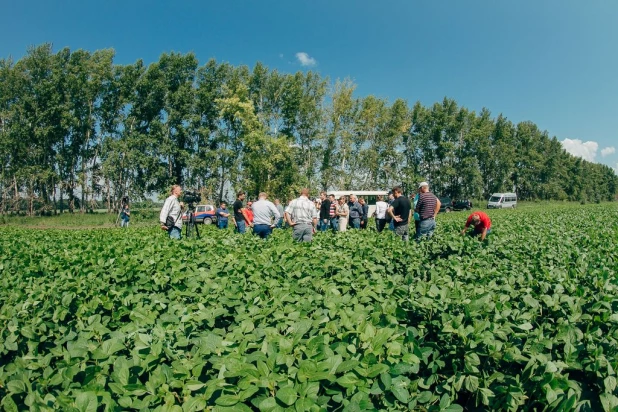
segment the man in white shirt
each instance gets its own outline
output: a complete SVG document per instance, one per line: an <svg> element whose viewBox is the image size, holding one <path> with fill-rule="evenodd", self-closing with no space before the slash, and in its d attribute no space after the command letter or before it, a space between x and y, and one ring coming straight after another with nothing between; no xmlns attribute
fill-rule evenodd
<svg viewBox="0 0 618 412"><path fill-rule="evenodd" d="M181 215L182 211L178 199L182 192L182 191L179 185L174 185L171 190L171 194L165 201L162 209L160 213L160 219L161 229L166 230L168 233L170 238L177 239L181 239L182 225L182 220Z"/></svg>
<svg viewBox="0 0 618 412"><path fill-rule="evenodd" d="M377 195L376 209L374 213L376 218L376 226L377 232L382 232L386 224L386 213L389 205L383 199L383 195Z"/></svg>
<svg viewBox="0 0 618 412"><path fill-rule="evenodd" d="M264 192L260 192L258 201L257 201L252 204L252 210L254 215L253 228L253 233L264 239L268 238L280 217L280 214L275 205L267 199L267 194Z"/></svg>
<svg viewBox="0 0 618 412"><path fill-rule="evenodd" d="M309 189L303 187L300 197L293 200L285 210L285 220L293 229L292 235L294 240L301 242L310 242L312 239L312 235L318 221L318 211L312 201L308 199Z"/></svg>

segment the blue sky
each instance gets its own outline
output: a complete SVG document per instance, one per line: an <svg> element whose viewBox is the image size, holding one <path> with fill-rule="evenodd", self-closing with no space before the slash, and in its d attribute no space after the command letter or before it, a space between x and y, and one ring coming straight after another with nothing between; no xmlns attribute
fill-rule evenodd
<svg viewBox="0 0 618 412"><path fill-rule="evenodd" d="M441 1L314 0L208 1L107 0L103 1L0 0L3 15L0 26L0 57L22 58L29 46L52 42L56 51L62 48L94 50L104 48L115 48L117 64L131 63L140 58L148 63L157 60L162 52L194 52L202 64L210 58L252 66L258 61L281 71L315 70L332 79L350 77L356 82L359 96L372 94L393 100L400 97L412 104L418 100L427 106L448 96L474 111L486 107L496 116L501 113L515 122L530 120L560 140L571 153L618 168L618 1L612 0L532 0L502 1L489 0Z"/></svg>

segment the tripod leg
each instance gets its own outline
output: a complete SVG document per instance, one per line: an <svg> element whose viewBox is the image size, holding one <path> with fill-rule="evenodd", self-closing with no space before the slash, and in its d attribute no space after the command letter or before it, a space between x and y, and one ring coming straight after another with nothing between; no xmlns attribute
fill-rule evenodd
<svg viewBox="0 0 618 412"><path fill-rule="evenodd" d="M201 239L199 231L199 228L196 222L195 221L195 217L194 219L194 226L196 235L198 239Z"/></svg>

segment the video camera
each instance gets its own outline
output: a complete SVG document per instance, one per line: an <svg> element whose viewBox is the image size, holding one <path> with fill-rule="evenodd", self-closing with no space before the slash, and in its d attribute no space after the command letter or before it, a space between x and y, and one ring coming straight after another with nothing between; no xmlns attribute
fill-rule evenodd
<svg viewBox="0 0 618 412"><path fill-rule="evenodd" d="M193 204L201 201L201 197L200 193L193 191L185 191L184 193L183 200L189 205L193 205Z"/></svg>

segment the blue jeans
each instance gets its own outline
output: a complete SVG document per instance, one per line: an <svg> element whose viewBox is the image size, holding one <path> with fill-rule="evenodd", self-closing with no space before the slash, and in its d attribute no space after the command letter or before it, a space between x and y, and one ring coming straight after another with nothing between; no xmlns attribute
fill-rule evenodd
<svg viewBox="0 0 618 412"><path fill-rule="evenodd" d="M238 233L243 234L246 232L246 223L243 219L242 221L236 221L236 229Z"/></svg>
<svg viewBox="0 0 618 412"><path fill-rule="evenodd" d="M337 232L338 230L339 223L339 219L336 217L330 219L330 224L333 232Z"/></svg>
<svg viewBox="0 0 618 412"><path fill-rule="evenodd" d="M361 221L360 217L356 217L358 218L351 218L351 226L355 229L359 229L360 227L360 221Z"/></svg>
<svg viewBox="0 0 618 412"><path fill-rule="evenodd" d="M409 224L405 223L407 224L400 225L395 227L395 231L396 235L401 237L403 241L408 241L409 239Z"/></svg>
<svg viewBox="0 0 618 412"><path fill-rule="evenodd" d="M392 219L389 223L389 230L394 231L395 229L394 225L394 221Z"/></svg>
<svg viewBox="0 0 618 412"><path fill-rule="evenodd" d="M218 228L221 229L227 229L228 227L228 220L226 219L219 219L217 223L218 223Z"/></svg>
<svg viewBox="0 0 618 412"><path fill-rule="evenodd" d="M324 219L320 219L319 221L319 225L318 227L321 232L324 232L328 230L329 226L329 221L327 218L325 223Z"/></svg>
<svg viewBox="0 0 618 412"><path fill-rule="evenodd" d="M420 242L421 238L425 236L428 238L432 237L436 227L436 223L434 218L427 219L419 221L419 226L417 238L417 242Z"/></svg>
<svg viewBox="0 0 618 412"><path fill-rule="evenodd" d="M253 234L258 236L263 239L269 238L268 237L272 233L272 229L270 225L264 224L254 224L253 229Z"/></svg>
<svg viewBox="0 0 618 412"><path fill-rule="evenodd" d="M121 219L121 227L125 227L128 228L129 226L129 221L128 219L124 220L126 219Z"/></svg>
<svg viewBox="0 0 618 412"><path fill-rule="evenodd" d="M276 228L280 228L279 229L283 227L283 224L284 220L282 216L281 219L280 217L276 223Z"/></svg>
<svg viewBox="0 0 618 412"><path fill-rule="evenodd" d="M181 229L175 226L173 226L167 230L170 238L175 239L181 239L182 235L181 234Z"/></svg>

